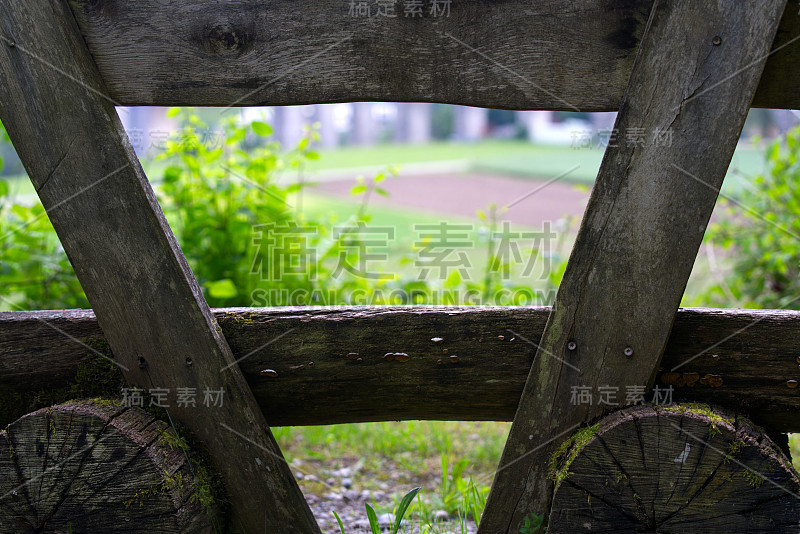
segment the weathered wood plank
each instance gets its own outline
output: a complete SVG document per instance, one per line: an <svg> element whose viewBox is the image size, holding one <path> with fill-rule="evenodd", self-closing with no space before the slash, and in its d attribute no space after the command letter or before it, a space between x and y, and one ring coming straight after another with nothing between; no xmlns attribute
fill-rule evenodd
<svg viewBox="0 0 800 534"><path fill-rule="evenodd" d="M570 534L578 532L703 532L796 533L800 522L800 482L790 462L768 438L752 427L747 421L730 414L692 406L675 405L668 408L648 407L621 410L600 421L597 426L582 430L566 442L553 465L553 475L557 480L548 532Z"/></svg>
<svg viewBox="0 0 800 534"><path fill-rule="evenodd" d="M432 16L430 2L425 2L423 16L405 17L404 2L396 2L396 17L375 16L378 3L369 1L372 17L350 16L350 8L363 2L316 0L299 3L289 0L264 0L256 2L210 2L203 0L70 0L71 6L112 97L122 105L272 105L376 100L438 102L510 109L556 109L572 111L616 111L619 107L653 0L525 1L462 0L451 3L448 16ZM800 108L800 40L800 13L793 2L786 8L775 45L789 44L771 56L753 103L754 107Z"/></svg>
<svg viewBox="0 0 800 534"><path fill-rule="evenodd" d="M138 409L96 402L81 402L57 406L32 413L16 421L0 434L0 471L4 476L0 477L0 531L5 532L88 532L129 533L148 532L194 534L216 532L212 515L219 511L213 502L200 503L200 486L183 450L175 446L175 434L166 424Z"/></svg>
<svg viewBox="0 0 800 534"><path fill-rule="evenodd" d="M270 425L303 425L414 419L511 421L537 349L508 331L538 343L551 308L505 307L355 307L326 310L303 308L261 308L213 310L237 361L262 346L239 365ZM701 401L740 410L760 424L782 432L800 432L800 388L792 387L800 378L797 357L800 352L800 311L683 309L677 314L656 382L663 388L674 387L674 400ZM98 357L78 340L109 356L100 327L89 309L48 312L0 312L0 404L15 397L33 400L39 390L54 391L74 384L79 365L90 367ZM1 410L11 420L40 406L22 403ZM405 352L411 357L405 362L384 360L387 352ZM275 369L277 377L260 375L263 369ZM363 362L346 358L350 352L359 354ZM617 400L623 401L627 392L620 390ZM433 337L443 337L441 344L430 341ZM450 364L451 355L458 356L458 363ZM648 390L646 400L652 400L653 392Z"/></svg>
<svg viewBox="0 0 800 534"><path fill-rule="evenodd" d="M224 392L221 401L171 407L171 414L207 445L212 459L231 496L234 524L248 532L264 531L318 532L318 527L242 375L233 364L232 355L173 236L124 131L101 78L65 0L41 2L1 2L0 11L0 116L49 216L129 384L143 387L193 388L202 395L206 388Z"/></svg>
<svg viewBox="0 0 800 534"><path fill-rule="evenodd" d="M698 3L662 0L655 4L639 50L615 128L622 133L638 127L645 131L674 131L670 146L649 143L608 146L538 351L523 393L479 529L480 533L517 532L530 514L549 513L553 484L547 475L549 460L558 443L552 439L603 414L609 407L601 405L573 405L573 387L616 387L652 383L716 198L743 126L786 1Z"/></svg>

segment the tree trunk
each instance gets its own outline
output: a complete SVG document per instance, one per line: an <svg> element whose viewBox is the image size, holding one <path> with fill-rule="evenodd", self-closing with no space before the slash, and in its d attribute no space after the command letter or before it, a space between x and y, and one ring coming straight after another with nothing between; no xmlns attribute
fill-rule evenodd
<svg viewBox="0 0 800 534"><path fill-rule="evenodd" d="M561 446L551 461L551 473L556 483L548 530L550 534L584 532L656 532L660 534L694 532L797 532L800 524L800 483L791 463L771 440L745 420L696 403L663 407L646 406L618 411L591 427L581 429Z"/></svg>
<svg viewBox="0 0 800 534"><path fill-rule="evenodd" d="M26 415L8 426L0 435L0 532L90 532L127 533L131 532L196 533L214 532L212 505L207 499L208 481L199 482L176 437L165 425L138 408L128 408L101 401L86 401L55 406Z"/></svg>

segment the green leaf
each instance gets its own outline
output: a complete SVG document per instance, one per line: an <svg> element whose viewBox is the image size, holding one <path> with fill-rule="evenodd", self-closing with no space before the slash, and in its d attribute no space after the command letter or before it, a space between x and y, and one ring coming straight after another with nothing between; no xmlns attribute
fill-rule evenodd
<svg viewBox="0 0 800 534"><path fill-rule="evenodd" d="M363 184L361 184L354 186L351 190L351 194L354 195L362 194L363 193L367 190L367 186Z"/></svg>
<svg viewBox="0 0 800 534"><path fill-rule="evenodd" d="M205 283L205 285L211 298L224 299L235 297L238 293L233 281L229 279L223 279Z"/></svg>
<svg viewBox="0 0 800 534"><path fill-rule="evenodd" d="M273 128L268 124L264 122L260 121L254 121L251 125L252 129L257 135L264 136L270 136L273 132Z"/></svg>
<svg viewBox="0 0 800 534"><path fill-rule="evenodd" d="M447 277L444 283L444 287L450 289L454 289L460 286L462 279L460 272L455 268Z"/></svg>
<svg viewBox="0 0 800 534"><path fill-rule="evenodd" d="M373 534L381 534L381 529L375 512L373 508L367 503L365 503L366 511L372 533Z"/></svg>
<svg viewBox="0 0 800 534"><path fill-rule="evenodd" d="M3 197L7 195L9 191L9 187L7 183L4 181L0 181L0 197Z"/></svg>
<svg viewBox="0 0 800 534"><path fill-rule="evenodd" d="M375 187L374 190L374 192L383 196L388 197L390 196L389 192L381 188L377 187Z"/></svg>
<svg viewBox="0 0 800 534"><path fill-rule="evenodd" d="M339 527L340 531L341 534L345 534L345 529L341 520L339 516L336 511L332 512L336 519Z"/></svg>
<svg viewBox="0 0 800 534"><path fill-rule="evenodd" d="M417 494L421 489L420 487L414 488L405 495L401 501L398 507L394 526L392 530L392 534L396 534L398 531L402 520L405 514L411 503Z"/></svg>
<svg viewBox="0 0 800 534"><path fill-rule="evenodd" d="M181 111L182 108L178 107L172 107L168 109L167 113L167 117L172 118L176 117Z"/></svg>
<svg viewBox="0 0 800 534"><path fill-rule="evenodd" d="M295 183L289 184L286 189L286 193L292 193L296 192L300 190L304 187L304 184Z"/></svg>
<svg viewBox="0 0 800 534"><path fill-rule="evenodd" d="M165 169L164 174L164 181L167 183L173 183L179 180L181 175L181 168L174 166L170 166Z"/></svg>
<svg viewBox="0 0 800 534"><path fill-rule="evenodd" d="M309 151L305 153L305 157L310 160L318 160L320 157L319 153L314 151Z"/></svg>
<svg viewBox="0 0 800 534"><path fill-rule="evenodd" d="M226 144L232 145L244 139L246 132L245 128L237 128L233 133L226 141Z"/></svg>

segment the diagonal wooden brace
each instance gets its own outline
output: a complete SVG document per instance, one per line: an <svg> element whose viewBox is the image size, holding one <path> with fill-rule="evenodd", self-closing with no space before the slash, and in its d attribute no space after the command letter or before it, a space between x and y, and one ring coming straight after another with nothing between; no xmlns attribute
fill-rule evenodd
<svg viewBox="0 0 800 534"><path fill-rule="evenodd" d="M596 393L599 386L615 387L624 405L626 387L651 385L706 227L776 33L786 0L755 2L696 2L656 0L638 53L611 140L605 154L572 254L522 395L478 532L489 534L518 532L530 515L549 515L553 486L547 467L554 450L579 426L605 414L612 406L572 403L573 387L587 386Z"/></svg>
<svg viewBox="0 0 800 534"><path fill-rule="evenodd" d="M144 388L168 388L169 413L203 441L230 494L235 528L250 532L320 532L287 465L178 246L126 136L92 58L65 0L45 0L33 2L0 2L0 115L58 234L109 343L130 384ZM197 396L196 406L176 406L176 388L190 388ZM203 402L205 389L223 392L211 402Z"/></svg>

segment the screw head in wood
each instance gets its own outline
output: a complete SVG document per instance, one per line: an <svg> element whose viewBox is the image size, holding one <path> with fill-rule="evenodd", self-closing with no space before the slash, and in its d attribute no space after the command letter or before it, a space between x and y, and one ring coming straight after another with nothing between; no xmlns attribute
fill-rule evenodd
<svg viewBox="0 0 800 534"><path fill-rule="evenodd" d="M712 38L712 43L714 46L718 46L721 45L722 41L722 40L720 36L716 36Z"/></svg>
<svg viewBox="0 0 800 534"><path fill-rule="evenodd" d="M627 347L624 349L624 353L626 357L630 357L632 356L634 352L632 348L631 347Z"/></svg>
<svg viewBox="0 0 800 534"><path fill-rule="evenodd" d="M575 341L569 341L567 345L568 350L573 351L577 348L577 345Z"/></svg>

